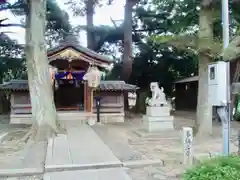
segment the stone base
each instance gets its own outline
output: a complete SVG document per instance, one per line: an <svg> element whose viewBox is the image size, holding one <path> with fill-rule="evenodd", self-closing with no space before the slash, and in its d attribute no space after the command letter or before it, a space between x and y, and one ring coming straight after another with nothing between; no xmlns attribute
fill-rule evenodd
<svg viewBox="0 0 240 180"><path fill-rule="evenodd" d="M96 122L95 118L93 118L89 117L87 121L88 125L92 126L96 124Z"/></svg>
<svg viewBox="0 0 240 180"><path fill-rule="evenodd" d="M89 123L87 124L94 125L97 121L97 115L95 114L91 114L83 112L57 112L57 120L60 121L78 121L84 124ZM103 113L101 114L100 115L100 119L101 123L105 124L106 123L117 123L124 122L124 117L125 117L124 113ZM30 114L11 114L10 117L10 124L32 124L32 115Z"/></svg>
<svg viewBox="0 0 240 180"><path fill-rule="evenodd" d="M159 117L164 116L170 116L170 108L167 106L152 106L154 107L147 106L146 111L146 115L149 116L155 116L153 117L158 116L158 117L161 116Z"/></svg>
<svg viewBox="0 0 240 180"><path fill-rule="evenodd" d="M100 119L101 123L105 124L110 123L123 123L124 121L124 115L125 117L124 113L111 113L113 114L108 113L110 114L100 115Z"/></svg>
<svg viewBox="0 0 240 180"><path fill-rule="evenodd" d="M174 129L173 124L173 116L144 116L143 123L144 128L149 132L155 132L168 130L172 130Z"/></svg>

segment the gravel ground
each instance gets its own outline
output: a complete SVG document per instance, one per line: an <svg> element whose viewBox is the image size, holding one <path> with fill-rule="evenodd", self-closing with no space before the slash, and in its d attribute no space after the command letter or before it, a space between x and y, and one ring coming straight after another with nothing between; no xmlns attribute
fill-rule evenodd
<svg viewBox="0 0 240 180"><path fill-rule="evenodd" d="M148 166L140 168L136 168L128 169L127 172L133 180L180 180L180 175L184 170L181 165L174 165L176 166L160 167Z"/></svg>
<svg viewBox="0 0 240 180"><path fill-rule="evenodd" d="M30 152L33 148L34 147L28 148L25 143L25 142L20 141L23 136L30 130L30 126L28 125L13 124L9 124L9 118L10 117L1 115L0 118L0 167L1 169L18 168L22 168L38 166L37 164L40 164L36 161L39 161L40 157L35 160L31 159L29 160L30 156L32 158L34 153ZM42 145L38 145L38 149L41 149ZM37 155L41 156L42 152ZM27 158L28 160L24 159ZM28 165L31 164L33 165Z"/></svg>
<svg viewBox="0 0 240 180"><path fill-rule="evenodd" d="M1 180L43 180L43 175L33 175L35 176L30 176L16 177L1 178L0 179Z"/></svg>
<svg viewBox="0 0 240 180"><path fill-rule="evenodd" d="M117 127L113 125L95 125L93 128L97 134L101 137L104 142L113 152L118 159L123 162L126 161L139 160L144 159L144 158L140 152L134 150L128 143L128 134L123 130L123 126Z"/></svg>
<svg viewBox="0 0 240 180"><path fill-rule="evenodd" d="M151 133L142 132L142 136L138 133L141 129L141 118L137 118L129 120L122 124L113 124L95 125L93 128L96 132L111 149L116 156L122 161L140 160L144 159L163 160L166 166L162 167L160 166L156 167L152 166L148 166L136 168L131 168L127 171L133 180L178 180L180 175L184 172L184 167L180 163L183 157L183 148L180 129L185 126L192 127L194 122L191 118L186 119L183 117L175 118L174 127L176 128L172 132L151 134ZM217 122L213 122L213 135L206 138L194 138L194 156L199 159L204 158L211 154L215 154L222 151L221 124ZM232 152L237 151L237 131L240 127L239 122L233 122L231 127L231 144L230 148Z"/></svg>

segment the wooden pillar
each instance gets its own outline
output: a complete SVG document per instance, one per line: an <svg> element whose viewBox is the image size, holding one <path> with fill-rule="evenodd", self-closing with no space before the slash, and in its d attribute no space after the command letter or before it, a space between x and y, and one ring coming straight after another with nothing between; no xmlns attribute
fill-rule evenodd
<svg viewBox="0 0 240 180"><path fill-rule="evenodd" d="M15 102L14 101L14 94L12 93L7 95L8 96L10 96L10 105L11 109L10 107L10 113L13 114L15 113L13 108L11 107L13 107Z"/></svg>
<svg viewBox="0 0 240 180"><path fill-rule="evenodd" d="M87 112L88 102L88 93L87 86L87 82L84 82L84 111Z"/></svg>
<svg viewBox="0 0 240 180"><path fill-rule="evenodd" d="M88 84L86 81L84 84L84 108L85 112L92 112L93 106L93 89L89 87L88 88Z"/></svg>
<svg viewBox="0 0 240 180"><path fill-rule="evenodd" d="M93 89L89 87L88 88L88 111L86 112L92 112L93 106Z"/></svg>

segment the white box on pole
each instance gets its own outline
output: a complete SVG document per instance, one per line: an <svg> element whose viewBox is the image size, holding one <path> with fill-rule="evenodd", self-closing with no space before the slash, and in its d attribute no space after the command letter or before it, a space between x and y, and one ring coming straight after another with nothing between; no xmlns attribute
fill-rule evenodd
<svg viewBox="0 0 240 180"><path fill-rule="evenodd" d="M227 71L228 65L228 63L223 61L219 61L215 63L213 63L208 65L208 97L209 103L213 106L223 106L227 104L228 100L228 78L227 80L228 74L227 76L228 70Z"/></svg>

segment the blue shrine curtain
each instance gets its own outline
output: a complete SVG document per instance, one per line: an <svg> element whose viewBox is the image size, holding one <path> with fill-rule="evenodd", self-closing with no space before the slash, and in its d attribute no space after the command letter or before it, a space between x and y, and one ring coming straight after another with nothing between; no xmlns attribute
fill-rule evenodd
<svg viewBox="0 0 240 180"><path fill-rule="evenodd" d="M72 75L73 79L79 80L83 80L83 76L85 75L85 72L61 72L56 74L55 75L55 79L58 79L56 80L61 79L67 77L68 75Z"/></svg>

